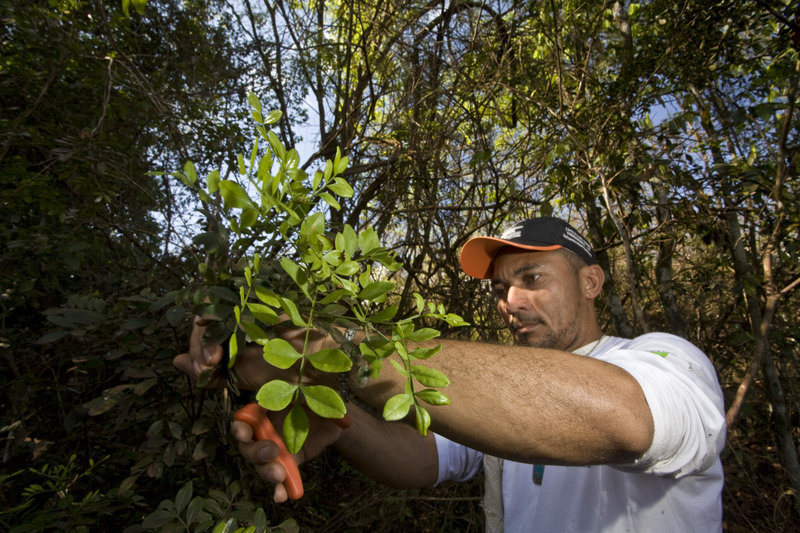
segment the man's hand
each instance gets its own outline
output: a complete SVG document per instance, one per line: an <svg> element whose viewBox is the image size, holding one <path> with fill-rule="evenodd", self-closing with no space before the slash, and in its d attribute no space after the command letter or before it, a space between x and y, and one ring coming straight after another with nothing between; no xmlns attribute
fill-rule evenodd
<svg viewBox="0 0 800 533"><path fill-rule="evenodd" d="M177 355L173 361L174 366L196 381L206 377L212 378L205 387L212 388L221 388L225 386L225 379L216 371L223 358L223 348L219 345L204 345L203 338L206 328L213 321L197 316L194 320L194 324L190 339L189 352Z"/></svg>
<svg viewBox="0 0 800 533"><path fill-rule="evenodd" d="M279 451L278 446L271 440L254 441L253 430L249 424L239 421L233 421L231 431L238 444L239 450L243 457L253 465L260 476L266 481L274 485L274 501L278 503L285 502L288 498L287 490L284 484L286 477L286 472L283 466L276 461ZM310 425L308 438L300 451L292 456L298 465L319 455L325 448L338 440L342 433L341 427L331 420L319 417L309 411L308 415ZM270 413L270 420L275 428L281 428L288 410L276 413Z"/></svg>
<svg viewBox="0 0 800 533"><path fill-rule="evenodd" d="M226 381L223 375L217 370L223 359L223 348L220 344L206 345L203 341L206 327L214 321L200 317L196 317L190 339L189 351L176 356L173 361L175 367L185 373L196 382L208 379L204 387L209 388L222 388L226 386ZM238 355L236 361L236 369L239 388L245 390L257 390L266 382L277 377L288 377L278 375L279 371L267 363L263 358L263 353L260 346L247 345Z"/></svg>

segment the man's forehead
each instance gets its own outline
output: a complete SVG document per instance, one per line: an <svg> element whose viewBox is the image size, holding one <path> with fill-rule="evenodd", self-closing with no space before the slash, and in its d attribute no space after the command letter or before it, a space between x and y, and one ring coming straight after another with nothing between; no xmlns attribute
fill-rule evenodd
<svg viewBox="0 0 800 533"><path fill-rule="evenodd" d="M510 248L506 251L500 251L495 257L493 261L493 281L501 278L501 270L507 271L504 274L518 275L532 270L545 268L553 266L563 259L559 251L533 251Z"/></svg>

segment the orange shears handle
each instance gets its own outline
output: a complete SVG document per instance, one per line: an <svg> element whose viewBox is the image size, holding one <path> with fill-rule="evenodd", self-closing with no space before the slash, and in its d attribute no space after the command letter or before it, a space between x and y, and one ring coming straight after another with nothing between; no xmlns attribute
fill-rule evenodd
<svg viewBox="0 0 800 533"><path fill-rule="evenodd" d="M287 448L283 440L270 421L267 415L267 410L256 403L250 403L241 408L234 413L234 419L247 423L252 427L256 440L271 440L278 446L279 452L276 461L284 467L286 473L285 486L290 499L297 500L301 498L304 492L302 479L297 464ZM345 430L350 424L350 417L346 415L340 419L332 420Z"/></svg>

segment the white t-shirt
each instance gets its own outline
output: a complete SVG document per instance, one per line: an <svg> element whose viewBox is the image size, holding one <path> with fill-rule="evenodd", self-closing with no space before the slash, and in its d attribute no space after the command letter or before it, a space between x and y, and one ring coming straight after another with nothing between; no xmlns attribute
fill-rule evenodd
<svg viewBox="0 0 800 533"><path fill-rule="evenodd" d="M723 474L719 454L724 446L726 431L723 398L713 365L699 349L684 339L664 333L650 333L631 340L607 336L596 346L590 345L574 352L584 355L590 349L591 357L617 365L631 374L640 384L651 410L654 422L654 436L650 449L634 463L623 465L600 465L584 467L545 466L540 485L533 483L533 465L504 460L502 472L502 494L505 532L587 533L592 532L693 532L712 533L721 531ZM481 453L435 435L440 464L438 481L469 479L481 470L484 461Z"/></svg>

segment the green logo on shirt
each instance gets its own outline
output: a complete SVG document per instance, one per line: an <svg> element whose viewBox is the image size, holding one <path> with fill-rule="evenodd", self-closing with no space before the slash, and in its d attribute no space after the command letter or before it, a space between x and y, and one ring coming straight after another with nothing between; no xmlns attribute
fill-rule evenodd
<svg viewBox="0 0 800 533"><path fill-rule="evenodd" d="M653 350L651 350L651 354L652 353L656 354L664 358L669 354L669 352Z"/></svg>

